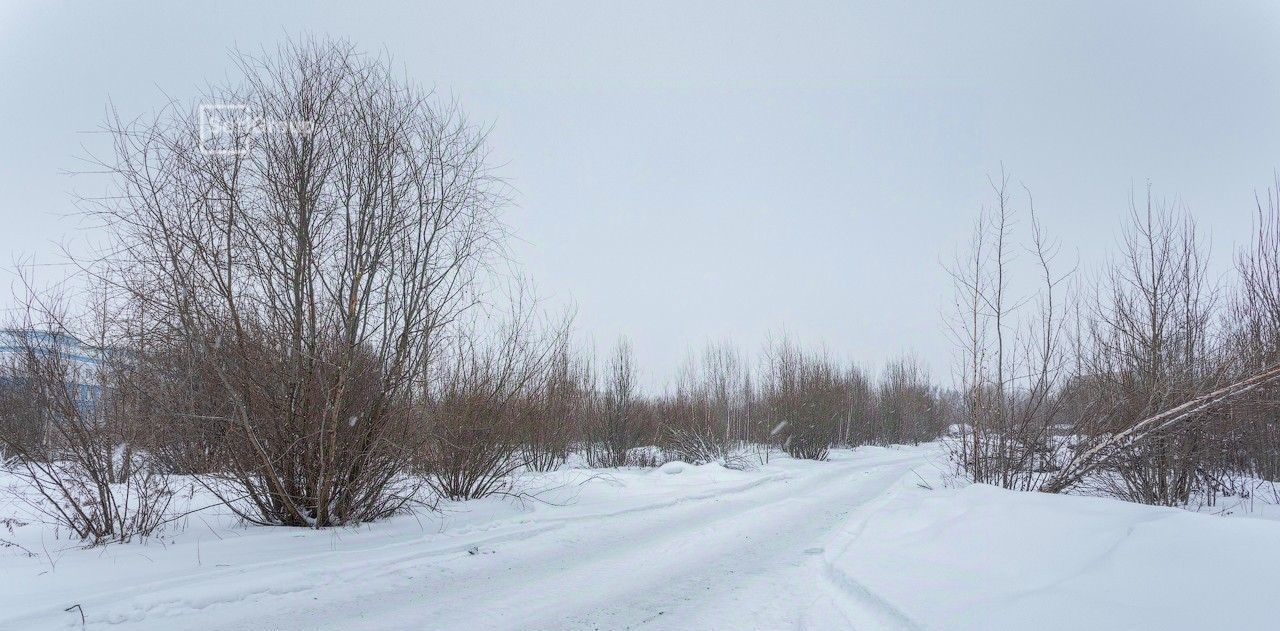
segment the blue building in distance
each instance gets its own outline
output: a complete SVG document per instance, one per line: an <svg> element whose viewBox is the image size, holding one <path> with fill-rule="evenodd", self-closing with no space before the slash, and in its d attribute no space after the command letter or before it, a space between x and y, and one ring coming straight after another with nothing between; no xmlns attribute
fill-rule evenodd
<svg viewBox="0 0 1280 631"><path fill-rule="evenodd" d="M50 354L57 353L66 364L67 380L66 386L73 395L77 405L83 413L91 413L101 398L103 389L97 378L102 360L102 351L85 343L75 337L64 333L26 329L0 329L0 386L22 382L26 376L22 374L25 354L31 349L38 353Z"/></svg>

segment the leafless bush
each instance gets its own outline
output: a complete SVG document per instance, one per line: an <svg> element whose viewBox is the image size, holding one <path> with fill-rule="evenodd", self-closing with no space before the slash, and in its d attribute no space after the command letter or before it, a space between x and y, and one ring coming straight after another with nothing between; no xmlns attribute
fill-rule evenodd
<svg viewBox="0 0 1280 631"><path fill-rule="evenodd" d="M440 378L442 383L439 391L433 394L425 412L430 437L424 452L423 470L433 489L441 496L455 500L480 498L507 488L509 475L520 468L519 444L513 430L514 401L519 392L520 369L499 351L471 347L460 352Z"/></svg>
<svg viewBox="0 0 1280 631"><path fill-rule="evenodd" d="M745 444L727 446L719 436L708 433L700 433L695 429L672 426L667 428L663 451L676 460L697 464L716 463L730 469L743 470L753 467L752 453Z"/></svg>
<svg viewBox="0 0 1280 631"><path fill-rule="evenodd" d="M526 389L520 401L517 426L523 465L530 470L542 472L555 470L563 464L582 431L583 426L590 414L593 403L593 378L589 359L574 355L566 338L553 353L545 369L547 373Z"/></svg>
<svg viewBox="0 0 1280 631"><path fill-rule="evenodd" d="M526 465L528 408L531 398L536 406L558 405L563 402L546 400L549 379L567 379L563 362L553 370L547 366L566 361L565 346L568 326L552 331L547 338L539 338L533 310L522 310L517 302L511 321L486 335L476 331L458 341L458 347L440 368L425 406L428 436L423 467L429 484L439 495L456 500L477 499L509 488L511 474ZM551 451L553 438L543 433L541 445ZM553 387L568 387L563 381Z"/></svg>
<svg viewBox="0 0 1280 631"><path fill-rule="evenodd" d="M648 443L626 450L625 454L615 460L607 460L608 455L597 448L586 448L583 452L588 465L593 467L614 468L624 467L637 468L655 468L670 460L667 455L655 440L651 441L642 441ZM651 401L644 400L637 402L638 409L648 410ZM652 425L651 421L656 421L656 416L646 419L646 423ZM613 462L622 464L606 464ZM605 464L590 464L593 462Z"/></svg>
<svg viewBox="0 0 1280 631"><path fill-rule="evenodd" d="M641 399L636 382L636 364L630 341L622 337L617 343L606 367L603 388L587 422L585 449L588 465L595 467L618 467L633 464L650 464L646 461L638 463L632 453L634 448L645 446L645 437L654 437L652 409ZM656 439L647 443L653 445Z"/></svg>
<svg viewBox="0 0 1280 631"><path fill-rule="evenodd" d="M674 394L656 403L657 415L662 428L663 450L676 459L694 463L717 462L731 468L743 469L751 465L748 445L754 437L762 436L759 426L762 419L755 412L754 393L750 370L742 354L730 343L709 344L699 357L690 360L682 371Z"/></svg>
<svg viewBox="0 0 1280 631"><path fill-rule="evenodd" d="M111 239L102 276L148 315L151 354L169 359L166 383L200 382L192 392L207 399L176 402L159 412L175 423L190 416L209 421L220 454L213 473L200 478L251 523L320 527L376 519L398 511L415 491L403 476L418 448L411 414L444 331L475 303L474 280L500 245L503 231L494 211L501 201L485 165L484 137L453 106L439 106L430 95L401 81L385 61L362 56L343 42L305 39L261 57L236 55L241 82L210 87L204 102L239 104L263 120L301 123L264 133L239 125L218 139L220 152L204 151L198 114L175 103L152 119L126 123L114 117L106 128L116 144L113 157L99 161L118 188L105 198L87 201L86 212L106 223Z"/></svg>
<svg viewBox="0 0 1280 631"><path fill-rule="evenodd" d="M784 339L769 346L765 355L765 369L760 388L764 413L774 427L772 431L784 451L796 458L825 460L830 448L838 438L841 422L848 410L847 390L840 369L825 353L806 353L794 344Z"/></svg>
<svg viewBox="0 0 1280 631"><path fill-rule="evenodd" d="M95 545L150 536L165 523L172 495L166 476L158 470L147 453L133 450L129 419L120 417L129 408L122 404L128 383L121 383L130 360L117 350L102 344L102 335L95 338L96 345L81 340L68 331L62 310L44 312L43 322L28 318L21 326L1 332L4 362L0 367L0 450L9 456L0 463L21 482L12 490L16 499L53 524L65 528L82 541Z"/></svg>
<svg viewBox="0 0 1280 631"><path fill-rule="evenodd" d="M916 444L938 437L945 429L945 419L943 406L939 400L937 389L931 382L927 371L917 358L908 356L888 363L880 380L874 402L875 412L875 423L870 442L879 444L898 443L909 443ZM851 406L862 407L863 380L854 376Z"/></svg>

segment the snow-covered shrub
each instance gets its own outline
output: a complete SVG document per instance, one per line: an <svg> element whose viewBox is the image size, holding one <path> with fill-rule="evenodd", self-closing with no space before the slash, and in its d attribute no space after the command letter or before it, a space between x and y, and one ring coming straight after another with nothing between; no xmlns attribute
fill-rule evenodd
<svg viewBox="0 0 1280 631"><path fill-rule="evenodd" d="M755 463L751 453L745 444L735 444L725 440L722 435L700 432L695 429L673 427L668 429L666 444L663 450L669 455L669 459L698 464L717 463L731 469L743 470L752 468Z"/></svg>

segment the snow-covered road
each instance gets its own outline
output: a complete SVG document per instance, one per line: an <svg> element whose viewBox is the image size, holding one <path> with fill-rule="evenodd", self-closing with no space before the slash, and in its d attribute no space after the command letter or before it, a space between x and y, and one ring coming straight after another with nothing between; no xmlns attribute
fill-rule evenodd
<svg viewBox="0 0 1280 631"><path fill-rule="evenodd" d="M0 629L81 629L107 629L890 629L1276 629L1272 592L1280 580L1280 521L1216 516L1095 498L1012 492L981 485L942 484L945 450L936 445L834 451L828 463L777 458L753 472L671 462L657 469L598 470L578 469L529 476L521 482L540 499L520 501L498 497L461 503L352 529L311 530L238 526L225 515L197 513L161 541L75 550L48 528L32 522L7 536L35 554L0 548Z"/></svg>
<svg viewBox="0 0 1280 631"><path fill-rule="evenodd" d="M808 621L816 628L831 628L834 622L893 619L893 613L828 579L823 552L856 513L922 461L917 454L869 463L836 462L819 474L797 478L776 476L726 492L612 514L519 524L460 536L453 549L473 546L474 554L424 552L411 546L394 548L352 563L334 562L328 569L348 579L277 600L268 616L259 610L221 619L231 628L286 627L305 617L310 628L335 629L478 628L509 629L752 628L782 628Z"/></svg>
<svg viewBox="0 0 1280 631"><path fill-rule="evenodd" d="M764 471L745 473L673 463L658 471L622 472L592 480L582 487L603 486L603 495L580 490L563 506L537 506L508 516L462 513L434 526L403 519L395 526L380 525L368 531L322 533L257 529L238 537L206 531L196 559L190 559L191 540L171 545L167 550L132 545L106 551L110 563L73 552L74 563L100 568L91 573L69 567L68 558L35 580L46 587L26 590L30 597L9 600L16 608L0 611L0 628L79 627L79 612L61 610L79 603L92 627L118 625L133 629L478 629L777 628L829 628L866 622L875 628L910 627L899 615L832 571L825 552L856 515L926 460L924 452L878 450L856 457L844 452L828 463L776 463ZM102 575L119 567L122 581Z"/></svg>

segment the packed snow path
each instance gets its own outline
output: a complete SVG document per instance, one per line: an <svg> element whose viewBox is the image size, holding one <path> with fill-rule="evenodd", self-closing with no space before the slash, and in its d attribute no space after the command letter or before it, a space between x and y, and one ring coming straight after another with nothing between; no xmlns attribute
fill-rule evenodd
<svg viewBox="0 0 1280 631"><path fill-rule="evenodd" d="M258 562L210 569L207 557L199 570L128 584L108 580L110 588L94 593L64 594L41 610L11 618L0 611L0 628L31 628L49 623L48 611L79 602L93 625L117 623L131 629L217 628L222 629L425 629L831 628L835 627L910 628L907 621L826 564L827 551L855 515L926 459L922 453L884 450L869 458L836 460L801 475L779 472L745 474L739 483L604 513L494 521L481 527L409 536L374 547L343 545L365 533L347 533L332 550L289 556L287 544L262 551ZM62 613L59 627L79 626L78 612Z"/></svg>
<svg viewBox="0 0 1280 631"><path fill-rule="evenodd" d="M799 479L769 478L730 492L610 515L522 525L476 534L460 543L476 554L437 556L410 550L392 550L376 561L363 560L340 570L350 579L300 602L283 603L279 615L244 620L244 629L287 625L303 616L321 628L407 629L427 624L444 628L586 629L686 628L781 628L809 620L815 628L831 628L832 623L894 619L894 612L830 582L822 557L826 547L857 510L882 493L921 460L917 456L884 459L869 469L865 464L835 463L820 474Z"/></svg>

